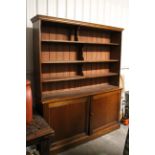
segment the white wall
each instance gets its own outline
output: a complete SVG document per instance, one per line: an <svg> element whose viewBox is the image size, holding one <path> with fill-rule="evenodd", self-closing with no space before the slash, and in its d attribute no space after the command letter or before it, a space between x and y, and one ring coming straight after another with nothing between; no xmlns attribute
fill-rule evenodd
<svg viewBox="0 0 155 155"><path fill-rule="evenodd" d="M122 44L122 52L121 73L124 75L125 79L125 89L128 90L129 81L128 80L128 70L129 66L128 55L129 51L128 50L127 40L128 16L128 6L129 8L128 0L27 0L27 52L26 56L27 60L27 76L30 77L33 71L32 59L33 49L32 44L33 46L32 33L32 24L30 20L31 18L37 14L47 15L52 16L65 18L96 23L113 26L121 27L125 29L123 33Z"/></svg>

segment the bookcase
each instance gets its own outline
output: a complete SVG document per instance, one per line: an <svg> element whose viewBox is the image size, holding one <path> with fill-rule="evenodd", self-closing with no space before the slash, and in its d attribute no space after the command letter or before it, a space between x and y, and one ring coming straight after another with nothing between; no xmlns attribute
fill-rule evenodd
<svg viewBox="0 0 155 155"><path fill-rule="evenodd" d="M35 97L37 104L41 111L44 117L52 128L55 130L55 135L54 142L51 146L51 151L59 151L89 140L104 134L113 130L119 128L119 112L121 89L119 86L120 66L121 48L121 36L123 29L114 27L65 19L41 15L37 15L31 19L33 23L33 28L34 70L35 92Z"/></svg>

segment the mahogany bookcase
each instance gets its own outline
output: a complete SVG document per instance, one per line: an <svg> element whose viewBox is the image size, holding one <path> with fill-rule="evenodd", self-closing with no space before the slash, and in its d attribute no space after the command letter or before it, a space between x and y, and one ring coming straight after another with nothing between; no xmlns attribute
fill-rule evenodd
<svg viewBox="0 0 155 155"><path fill-rule="evenodd" d="M32 18L33 26L34 71L35 87L35 97L38 104L37 104L41 109L43 116L49 124L55 131L55 136L54 141L51 145L51 152L59 152L65 149L95 138L99 136L119 128L119 118L120 104L121 88L119 88L120 67L121 47L121 36L123 29L114 27L65 19L40 15L38 15Z"/></svg>

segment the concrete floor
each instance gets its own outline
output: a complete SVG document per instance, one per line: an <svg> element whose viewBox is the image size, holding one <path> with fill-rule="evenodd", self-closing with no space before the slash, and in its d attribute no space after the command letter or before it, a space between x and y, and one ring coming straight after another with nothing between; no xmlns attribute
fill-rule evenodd
<svg viewBox="0 0 155 155"><path fill-rule="evenodd" d="M84 144L78 146L64 152L57 154L60 155L122 155L124 147L126 136L128 128L128 126L121 125L121 128L114 131L110 133L96 139Z"/></svg>

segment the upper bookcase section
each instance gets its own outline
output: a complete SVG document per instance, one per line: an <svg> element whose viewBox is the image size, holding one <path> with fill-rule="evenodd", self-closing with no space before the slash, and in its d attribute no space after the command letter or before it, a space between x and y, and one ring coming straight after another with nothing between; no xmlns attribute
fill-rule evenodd
<svg viewBox="0 0 155 155"><path fill-rule="evenodd" d="M38 20L47 21L54 23L58 23L68 25L75 26L88 27L98 29L102 29L102 30L104 29L106 31L114 31L119 32L123 31L123 28L114 27L110 26L106 26L104 25L91 23L78 21L74 20L67 19L54 17L42 15L36 15L36 16L31 19L31 20L33 23Z"/></svg>

